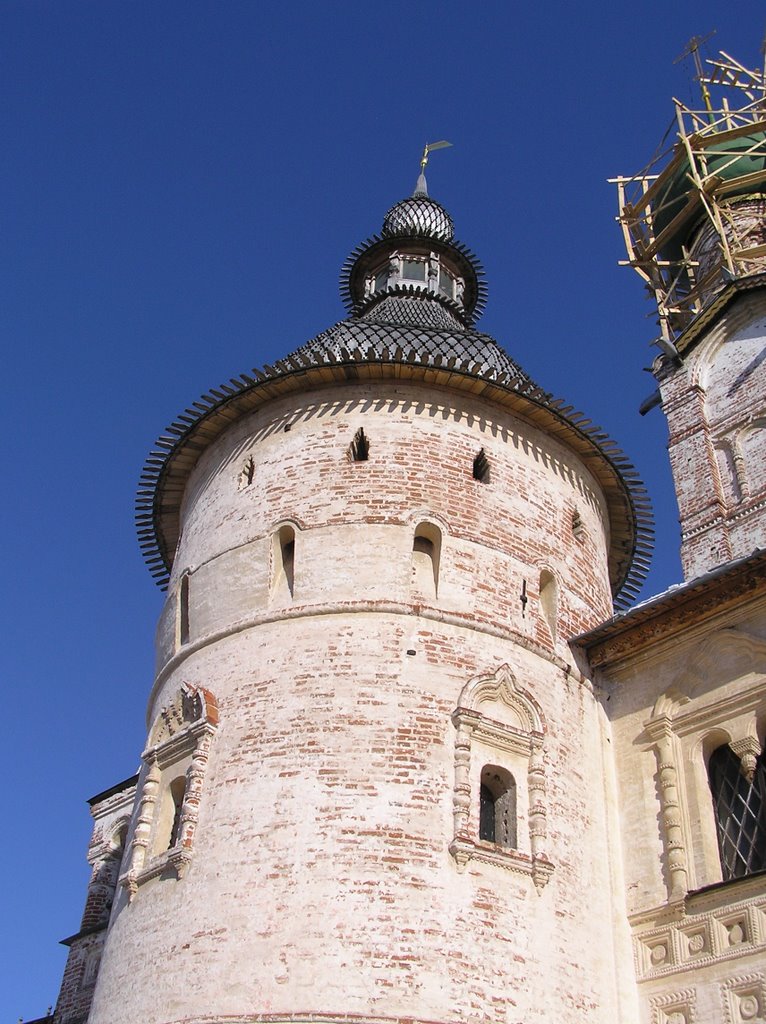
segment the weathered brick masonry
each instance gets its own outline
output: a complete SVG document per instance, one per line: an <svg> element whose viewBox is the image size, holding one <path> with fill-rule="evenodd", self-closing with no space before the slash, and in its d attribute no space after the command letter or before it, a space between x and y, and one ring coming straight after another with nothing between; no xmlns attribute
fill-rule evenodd
<svg viewBox="0 0 766 1024"><path fill-rule="evenodd" d="M563 446L486 402L437 389L369 384L301 395L299 403L277 402L234 426L201 459L189 483L170 595L159 634L158 682L148 711L150 723L182 683L214 689L220 708L220 728L212 746L191 866L182 881L159 879L116 907L91 1022L192 1020L200 1005L215 1008L215 1019L259 1013L421 1017L428 1020L544 1019L546 990L562 1021L613 1020L618 993L602 991L617 944L609 879L612 856L604 810L601 711L561 641L554 644L536 593L542 566L559 580L561 634L576 632L603 619L609 604L603 498L589 471ZM451 718L466 682L506 664L545 715L549 882L539 893L528 874L472 861L462 874L452 857L455 733ZM425 519L442 530L438 597L413 596L412 546L415 527ZM285 520L296 524L294 594L273 595L273 534ZM179 650L175 642L177 580L189 569L189 641ZM360 425L371 442L368 462L350 462L347 446ZM483 447L491 464L490 484L472 478L473 456ZM474 796L483 763L502 763L503 754L486 750L471 766ZM251 455L256 469L250 486L238 490L240 467ZM478 800L471 808L472 832L478 834ZM583 522L578 537L571 530L575 509Z"/></svg>

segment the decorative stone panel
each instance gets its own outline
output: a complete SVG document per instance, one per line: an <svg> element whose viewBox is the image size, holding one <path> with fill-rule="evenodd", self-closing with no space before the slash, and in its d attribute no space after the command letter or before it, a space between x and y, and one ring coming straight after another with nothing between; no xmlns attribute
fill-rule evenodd
<svg viewBox="0 0 766 1024"><path fill-rule="evenodd" d="M671 994L654 997L650 1002L652 1024L694 1024L695 1018L695 1008L696 994L694 989L686 989Z"/></svg>
<svg viewBox="0 0 766 1024"><path fill-rule="evenodd" d="M724 1020L725 1024L760 1024L766 1021L766 984L763 973L753 973L744 976L732 978L721 986Z"/></svg>
<svg viewBox="0 0 766 1024"><path fill-rule="evenodd" d="M639 931L634 937L637 978L641 981L672 974L697 970L701 967L761 952L766 959L766 895L761 895L695 914L692 910L679 911L677 922Z"/></svg>

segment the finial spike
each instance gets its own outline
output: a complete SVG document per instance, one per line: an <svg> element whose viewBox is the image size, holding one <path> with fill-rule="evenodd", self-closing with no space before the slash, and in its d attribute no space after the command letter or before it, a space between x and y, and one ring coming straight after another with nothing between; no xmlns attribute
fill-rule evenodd
<svg viewBox="0 0 766 1024"><path fill-rule="evenodd" d="M425 176L425 168L428 162L430 153L436 150L451 147L451 143L445 140L442 140L434 143L427 143L424 148L420 163L421 169L413 196L421 195L428 196L427 184Z"/></svg>

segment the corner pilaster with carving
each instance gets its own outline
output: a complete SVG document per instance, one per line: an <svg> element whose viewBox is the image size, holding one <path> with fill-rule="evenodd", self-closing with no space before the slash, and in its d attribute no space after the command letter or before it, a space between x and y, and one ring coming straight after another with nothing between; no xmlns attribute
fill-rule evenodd
<svg viewBox="0 0 766 1024"><path fill-rule="evenodd" d="M679 794L678 771L675 757L671 719L667 714L661 713L647 723L646 730L649 737L653 742L657 765L657 775L659 791L661 832L667 872L668 897L671 902L682 900L688 890L688 874L686 845L684 837Z"/></svg>

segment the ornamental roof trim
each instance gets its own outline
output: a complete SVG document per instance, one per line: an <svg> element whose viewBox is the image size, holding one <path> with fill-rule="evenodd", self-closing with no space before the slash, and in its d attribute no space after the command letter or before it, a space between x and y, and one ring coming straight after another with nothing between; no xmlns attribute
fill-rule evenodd
<svg viewBox="0 0 766 1024"><path fill-rule="evenodd" d="M357 380L409 380L463 390L495 400L573 449L582 457L604 491L610 516L610 574L615 610L627 609L636 597L648 571L654 531L651 504L638 473L618 445L586 416L539 387L489 336L473 332L449 331L376 324L368 334L365 321L342 321L285 358L243 374L207 392L176 418L158 438L143 467L136 499L136 523L141 551L151 574L162 590L167 589L179 532L181 503L186 483L200 455L232 422L268 401L294 392ZM464 351L438 352L428 343L456 335L491 343L498 354L497 361L487 358L487 350L466 344ZM350 336L342 332L350 327L355 331Z"/></svg>

